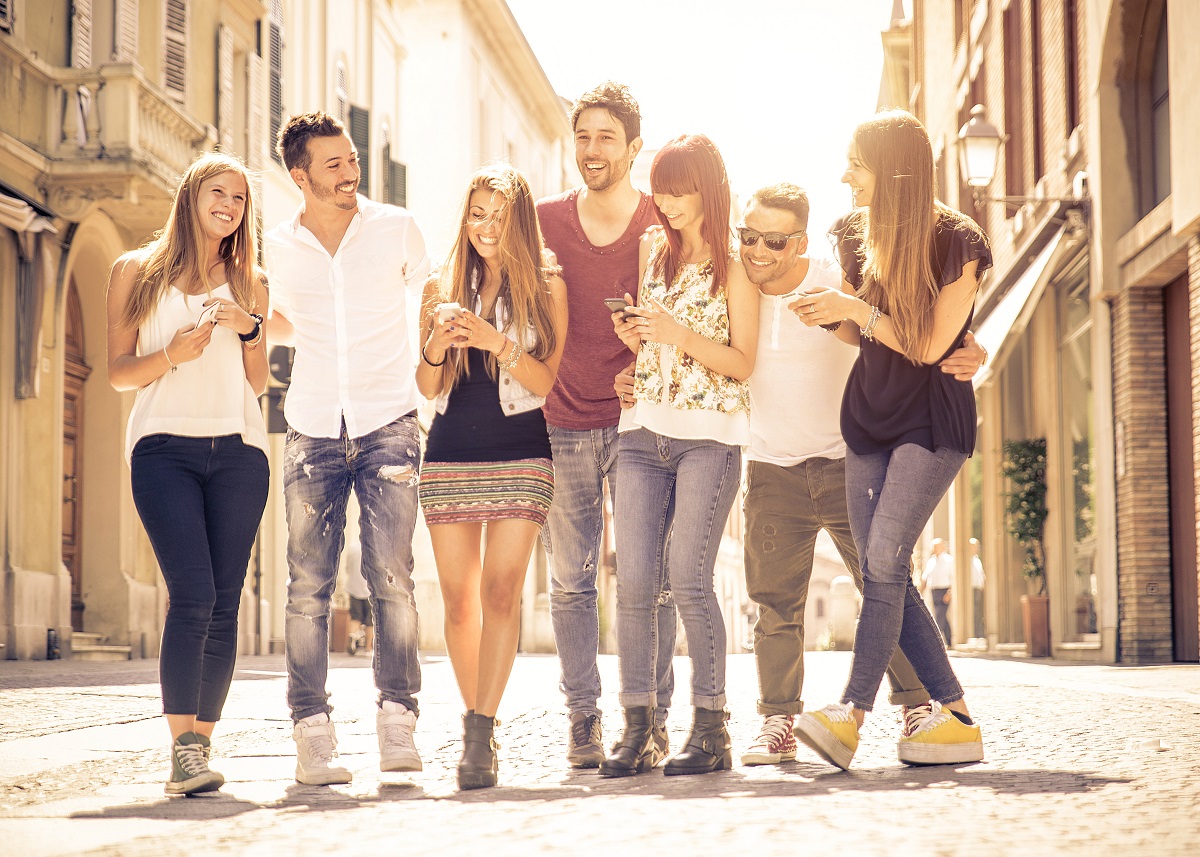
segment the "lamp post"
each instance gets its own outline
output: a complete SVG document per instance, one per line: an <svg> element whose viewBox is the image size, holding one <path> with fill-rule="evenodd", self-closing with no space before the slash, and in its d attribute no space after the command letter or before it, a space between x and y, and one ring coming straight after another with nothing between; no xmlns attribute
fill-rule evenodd
<svg viewBox="0 0 1200 857"><path fill-rule="evenodd" d="M960 129L958 133L960 166L961 174L967 185L971 187L977 201L981 199L983 189L989 186L995 175L1000 145L1004 139L996 127L987 120L985 108L982 104L976 104L971 110L971 117Z"/></svg>

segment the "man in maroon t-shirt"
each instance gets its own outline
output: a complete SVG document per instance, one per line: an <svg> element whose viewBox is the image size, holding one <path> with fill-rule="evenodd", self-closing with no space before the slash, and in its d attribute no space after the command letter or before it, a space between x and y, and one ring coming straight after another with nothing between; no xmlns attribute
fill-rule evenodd
<svg viewBox="0 0 1200 857"><path fill-rule="evenodd" d="M567 760L576 767L596 767L605 758L598 705L601 686L597 663L599 640L597 569L602 547L604 479L608 480L610 497L617 502L614 479L620 406L613 388L613 378L630 364L629 350L617 339L604 299L637 293L639 240L645 229L658 223L653 199L632 186L628 172L641 147L639 107L626 87L609 81L584 94L572 109L577 164L585 185L537 202L539 221L546 245L556 256L568 288L570 330L554 385L543 408L549 428L555 467L555 497L542 535L552 574L551 615L561 666L561 688L566 697L571 721ZM665 716L673 688L671 661L675 639L675 608L665 592L658 614L659 659L655 738L663 756L666 752Z"/></svg>

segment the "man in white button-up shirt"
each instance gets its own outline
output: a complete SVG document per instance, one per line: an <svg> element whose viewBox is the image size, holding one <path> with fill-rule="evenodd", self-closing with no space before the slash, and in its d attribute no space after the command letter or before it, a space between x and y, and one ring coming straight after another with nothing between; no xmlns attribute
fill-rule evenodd
<svg viewBox="0 0 1200 857"><path fill-rule="evenodd" d="M298 752L296 780L310 784L349 783L351 772L332 763L337 746L326 689L330 603L344 539L345 513L350 490L354 489L362 511L361 555L376 632L374 670L380 694L377 721L382 771L414 771L423 767L413 739L420 682L411 544L416 518L420 447L415 412L421 398L415 384L415 360L406 311L406 291L418 294L430 267L422 235L410 214L401 208L373 202L357 194L361 174L356 149L341 123L326 113L293 116L279 135L279 152L305 200L294 217L272 229L264 238L272 297L268 337L297 347L285 408L288 425L284 466L289 575L285 628L288 692Z"/></svg>

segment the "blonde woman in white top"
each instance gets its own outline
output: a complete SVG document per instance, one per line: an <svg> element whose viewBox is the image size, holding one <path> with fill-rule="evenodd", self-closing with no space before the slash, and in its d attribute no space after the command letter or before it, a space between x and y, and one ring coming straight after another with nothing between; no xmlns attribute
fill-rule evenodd
<svg viewBox="0 0 1200 857"><path fill-rule="evenodd" d="M253 263L257 257L254 206L245 167L234 158L210 152L195 160L183 177L165 227L146 246L122 256L112 268L107 299L109 381L117 391L138 391L128 425L126 455L131 467L134 500L165 579L170 599L159 654L164 713L172 736L172 771L165 790L169 794L188 794L219 789L224 777L209 769L210 738L228 692L235 664L238 604L253 541L265 504L269 480L266 431L257 397L265 389L268 369L259 314L267 305L266 282Z"/></svg>

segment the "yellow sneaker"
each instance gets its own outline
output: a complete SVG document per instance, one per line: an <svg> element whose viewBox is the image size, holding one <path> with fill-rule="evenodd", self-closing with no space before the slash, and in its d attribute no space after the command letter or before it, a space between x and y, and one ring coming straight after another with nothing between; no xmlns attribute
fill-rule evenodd
<svg viewBox="0 0 1200 857"><path fill-rule="evenodd" d="M898 757L901 762L912 765L959 764L982 761L983 751L980 728L975 724L962 722L956 715L936 701L931 701L930 713L912 733L901 738L898 744Z"/></svg>
<svg viewBox="0 0 1200 857"><path fill-rule="evenodd" d="M795 736L827 761L844 770L848 769L859 744L858 726L852 714L852 705L848 703L830 705L818 711L801 714L794 728Z"/></svg>

